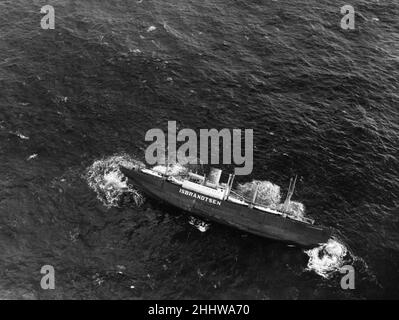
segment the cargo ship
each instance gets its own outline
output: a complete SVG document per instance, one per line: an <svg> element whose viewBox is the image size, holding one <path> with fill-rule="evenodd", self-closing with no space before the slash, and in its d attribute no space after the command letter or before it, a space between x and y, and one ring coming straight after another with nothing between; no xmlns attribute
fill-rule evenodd
<svg viewBox="0 0 399 320"><path fill-rule="evenodd" d="M294 216L285 211L284 207L288 206L294 190L296 180L291 179L287 196L282 211L256 202L258 189L254 190L252 198L248 199L233 190L234 174L230 174L227 183L220 183L221 169L212 168L208 176L202 175L189 171L184 178L177 178L173 175L168 174L167 169L163 172L145 168L128 168L121 166L120 170L128 179L128 183L132 182L134 185L150 197L167 203L200 218L230 226L252 234L271 239L308 248L317 246L328 241L331 235L331 229L313 224L315 220L302 216Z"/></svg>

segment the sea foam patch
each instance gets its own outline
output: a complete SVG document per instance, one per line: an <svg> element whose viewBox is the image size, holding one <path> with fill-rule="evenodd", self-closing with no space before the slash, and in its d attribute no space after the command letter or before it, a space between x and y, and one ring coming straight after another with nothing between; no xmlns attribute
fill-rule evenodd
<svg viewBox="0 0 399 320"><path fill-rule="evenodd" d="M132 168L140 166L144 166L143 163L125 154L113 156L99 160L97 160L86 170L86 178L88 185L97 193L97 197L106 207L119 207L122 199L127 196L131 198L138 207L144 202L144 196L133 186L127 183L127 179L119 169L121 165L128 168Z"/></svg>
<svg viewBox="0 0 399 320"><path fill-rule="evenodd" d="M317 274L327 279L331 277L335 273L340 271L345 264L350 253L344 244L335 239L330 239L328 242L323 244L318 247L305 251L305 252L309 257L309 259L306 270L313 271Z"/></svg>

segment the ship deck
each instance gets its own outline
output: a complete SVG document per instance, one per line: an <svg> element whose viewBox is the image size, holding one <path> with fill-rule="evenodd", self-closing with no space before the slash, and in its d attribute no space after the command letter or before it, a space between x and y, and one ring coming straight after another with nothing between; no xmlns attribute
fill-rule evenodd
<svg viewBox="0 0 399 320"><path fill-rule="evenodd" d="M217 199L183 187L184 181L146 169L135 170L121 169L135 185L141 189L148 195L154 198L165 202L199 217L235 227L241 230L246 231L264 237L300 245L306 247L312 247L327 241L332 233L326 229L301 220L293 219L280 212L254 204L250 206L250 203L244 201L233 196L230 196L225 199Z"/></svg>

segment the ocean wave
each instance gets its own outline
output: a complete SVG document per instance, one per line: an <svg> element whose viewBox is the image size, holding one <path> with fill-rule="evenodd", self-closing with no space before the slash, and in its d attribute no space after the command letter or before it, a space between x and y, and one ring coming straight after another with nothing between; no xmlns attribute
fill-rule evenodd
<svg viewBox="0 0 399 320"><path fill-rule="evenodd" d="M181 176L188 174L188 168L180 164L176 163L177 164L172 164L168 166L160 165L155 166L151 169L153 170L160 173L165 174L176 177Z"/></svg>
<svg viewBox="0 0 399 320"><path fill-rule="evenodd" d="M256 199L256 202L271 208L286 212L286 213L299 218L304 217L305 213L305 207L302 203L295 201L290 201L287 203L281 203L281 187L269 181L253 180L253 181L238 185L238 191L245 197L249 200L252 200L253 194L254 194L255 186L258 186L258 191Z"/></svg>
<svg viewBox="0 0 399 320"><path fill-rule="evenodd" d="M143 194L131 184L127 184L127 179L119 169L119 166L122 165L128 168L133 168L139 166L143 166L143 163L126 154L116 155L96 161L86 170L86 180L91 189L93 189L97 194L97 198L107 207L119 207L122 201L131 200L138 206L142 205L145 199Z"/></svg>
<svg viewBox="0 0 399 320"><path fill-rule="evenodd" d="M351 255L349 251L344 244L336 239L330 239L328 242L323 244L318 247L305 251L305 252L309 257L309 259L306 270L309 271L313 271L324 278L328 279L332 277L335 273L340 271L343 266L351 261Z"/></svg>
<svg viewBox="0 0 399 320"><path fill-rule="evenodd" d="M253 180L253 181L238 185L238 190L245 196L251 199L256 186L258 187L257 202L264 205L269 206L274 206L278 205L281 201L280 187L279 186L268 181Z"/></svg>

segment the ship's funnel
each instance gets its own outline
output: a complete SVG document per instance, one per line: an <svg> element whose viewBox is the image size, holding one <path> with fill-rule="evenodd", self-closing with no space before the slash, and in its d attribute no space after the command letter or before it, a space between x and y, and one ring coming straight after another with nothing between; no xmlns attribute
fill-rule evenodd
<svg viewBox="0 0 399 320"><path fill-rule="evenodd" d="M208 180L211 184L218 185L221 177L222 171L222 170L215 168L211 168L208 176Z"/></svg>

